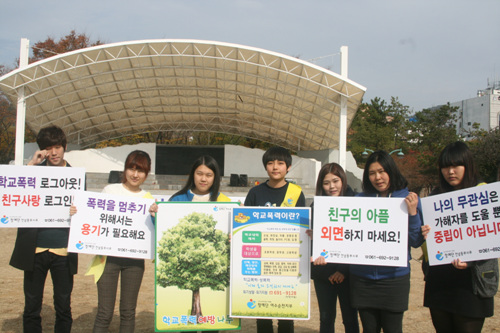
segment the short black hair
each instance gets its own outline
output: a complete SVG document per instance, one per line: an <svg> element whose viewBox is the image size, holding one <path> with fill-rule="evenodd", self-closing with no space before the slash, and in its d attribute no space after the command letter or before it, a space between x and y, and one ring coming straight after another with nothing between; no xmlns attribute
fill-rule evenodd
<svg viewBox="0 0 500 333"><path fill-rule="evenodd" d="M56 126L50 126L43 128L39 131L37 136L36 141L40 149L44 150L49 147L60 145L66 150L67 142L66 136L64 132L60 127Z"/></svg>
<svg viewBox="0 0 500 333"><path fill-rule="evenodd" d="M292 157L289 151L286 149L282 147L275 146L268 149L264 154L262 158L262 163L263 161L264 168L266 168L267 163L273 161L277 160L279 161L283 161L286 163L286 167L289 168L292 164Z"/></svg>
<svg viewBox="0 0 500 333"><path fill-rule="evenodd" d="M374 152L369 156L364 169L362 186L364 193L378 193L377 189L374 187L369 178L369 169L371 164L378 162L382 167L389 177L389 187L388 189L390 193L394 192L394 191L403 189L407 187L408 183L404 176L401 173L394 160L387 152L382 150L379 150Z"/></svg>

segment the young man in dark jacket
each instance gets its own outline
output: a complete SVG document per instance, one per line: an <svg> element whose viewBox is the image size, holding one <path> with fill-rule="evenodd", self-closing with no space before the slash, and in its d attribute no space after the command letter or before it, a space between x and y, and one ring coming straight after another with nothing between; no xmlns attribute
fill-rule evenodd
<svg viewBox="0 0 500 333"><path fill-rule="evenodd" d="M77 273L78 259L76 254L67 252L67 248L69 233L69 228L19 228L12 256L9 265L24 271L24 283L25 305L23 316L23 322L24 332L35 333L42 332L40 311L42 307L44 287L48 271L50 270L54 293L54 306L56 313L55 332L71 332L72 318L70 301L73 287L73 275ZM41 129L37 137L37 143L40 149L27 165L71 167L64 159L64 155L66 148L66 136L60 127L52 126Z"/></svg>

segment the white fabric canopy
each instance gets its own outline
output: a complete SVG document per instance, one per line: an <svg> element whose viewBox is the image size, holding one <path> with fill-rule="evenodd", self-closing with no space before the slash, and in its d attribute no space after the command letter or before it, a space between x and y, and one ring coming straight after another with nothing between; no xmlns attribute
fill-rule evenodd
<svg viewBox="0 0 500 333"><path fill-rule="evenodd" d="M47 125L58 125L66 132L69 143L79 144L83 148L105 140L140 133L163 131L202 131L234 134L265 141L294 150L338 149L340 104L342 95L347 99L347 126L349 126L366 90L363 86L328 70L299 59L269 51L240 45L200 40L142 40L96 46L58 55L29 65L0 77L0 88L16 105L19 93L23 87L26 105L26 124L36 132Z"/></svg>

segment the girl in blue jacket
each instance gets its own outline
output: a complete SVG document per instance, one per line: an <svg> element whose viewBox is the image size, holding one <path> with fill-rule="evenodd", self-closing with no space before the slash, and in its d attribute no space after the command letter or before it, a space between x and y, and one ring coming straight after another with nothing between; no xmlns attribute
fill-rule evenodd
<svg viewBox="0 0 500 333"><path fill-rule="evenodd" d="M221 179L221 174L218 164L214 158L208 155L204 155L196 159L189 174L188 179L184 187L170 198L169 201L178 202L186 201L197 202L206 202L210 201L229 202L230 199L219 191ZM202 331L202 333L216 333L219 331ZM187 333L193 332L195 331L186 332Z"/></svg>
<svg viewBox="0 0 500 333"><path fill-rule="evenodd" d="M406 180L397 167L391 156L386 151L376 151L369 156L365 166L362 187L364 192L357 195L363 197L391 197L404 198L408 208L408 221L400 221L408 224L408 263L406 267L398 267L363 265L350 265L351 281L351 299L353 307L358 308L364 333L380 332L382 328L384 333L402 332L403 315L408 308L410 281L410 269L409 260L411 259L410 246L417 248L423 244L423 237L421 233L422 219L421 205L417 194L408 191Z"/></svg>

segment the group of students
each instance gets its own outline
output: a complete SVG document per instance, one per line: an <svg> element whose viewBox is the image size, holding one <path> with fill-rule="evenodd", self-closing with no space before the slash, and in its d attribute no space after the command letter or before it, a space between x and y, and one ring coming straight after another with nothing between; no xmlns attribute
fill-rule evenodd
<svg viewBox="0 0 500 333"><path fill-rule="evenodd" d="M363 192L356 195L362 197L404 197L408 210L408 221L400 221L408 224L408 263L406 267L390 267L382 266L326 264L322 256L316 259L312 271L320 312L320 333L333 332L336 313L336 299L339 298L345 332L350 333L359 332L357 316L358 311L364 332L402 332L403 316L408 307L410 283L410 247L418 248L422 246L424 254L423 267L425 281L424 306L429 308L433 325L437 333L481 333L486 317L494 316L494 294L498 285L498 260L494 259L472 262L463 262L459 259L452 260L452 264L429 266L425 244L425 240L430 231L431 227L423 222L421 205L417 194L408 191L407 182L388 153L383 151L376 151L369 156L364 169L362 185ZM439 156L439 185L430 195L435 195L480 185L472 153L464 142L455 142L446 146ZM346 179L345 173L339 165L334 163L323 166L319 174L316 189L316 196L353 196L352 192L345 183ZM486 264L497 274L494 278L497 286L492 294L486 295L479 293L474 286L472 267Z"/></svg>
<svg viewBox="0 0 500 333"><path fill-rule="evenodd" d="M408 226L408 262L406 267L328 264L321 257L314 260L311 272L318 300L320 315L320 333L335 331L336 303L339 298L345 332L359 332L358 313L364 332L402 332L403 314L408 308L410 284L410 247L420 248L431 228L423 223L421 204L418 195L408 190L407 182L387 152L375 151L367 160L363 174L362 193L355 194L348 185L345 172L340 165L334 163L324 164L319 173L316 186L316 196L403 197L408 209ZM78 263L76 254L67 252L68 228L19 228L10 264L24 271L24 285L25 303L23 322L25 332L42 332L41 311L44 285L47 274L50 269L54 287L54 306L56 313L55 332L70 332L72 323L70 299ZM470 268L475 262L462 262L458 259L447 265L425 267L425 281L424 306L429 307L436 332L481 332L485 317L493 316L493 297L480 297L473 292ZM107 256L95 256L87 273L94 275L98 293L98 305L93 332L107 332L113 316L120 274L120 332L133 332L135 328L135 309L144 271L144 260ZM244 206L291 207L306 207L306 201L301 188L285 179L292 165L292 157L286 149L273 146L264 153L262 161L269 178L263 183L250 189L244 202ZM435 193L447 192L479 185L472 156L466 144L457 142L447 146L439 156L440 184ZM221 176L217 162L211 156L203 156L194 161L186 185L171 197L169 201L231 201L219 191ZM151 169L151 159L147 153L139 150L129 153L125 162L122 183L109 185L104 188L103 193L153 198L141 188ZM37 137L39 149L29 164L70 167L64 159L66 137L60 128L53 126L40 130ZM273 322L269 319L257 319L257 333L273 333ZM294 320L278 320L278 333L294 333ZM157 212L158 206L154 203L149 211L153 215ZM72 206L70 211L72 215L77 213L77 208Z"/></svg>

